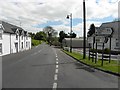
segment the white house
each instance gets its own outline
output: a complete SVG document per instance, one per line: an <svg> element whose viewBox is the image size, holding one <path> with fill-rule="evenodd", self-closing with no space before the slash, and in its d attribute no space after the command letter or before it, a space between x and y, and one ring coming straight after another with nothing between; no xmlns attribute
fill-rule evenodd
<svg viewBox="0 0 120 90"><path fill-rule="evenodd" d="M95 34L103 34L101 33L106 32L108 29L106 28L109 28L113 30L112 36L111 39L111 50L116 51L118 51L119 46L118 35L119 37L118 32L118 31L120 27L119 24L120 26L120 21L116 21L112 22L102 23L100 27L96 27L95 30ZM103 48L108 48L109 50L110 46L110 39L109 37L107 43L105 43L105 47ZM89 36L89 40L91 37L91 41L89 41L89 42L91 46L92 48L93 46L92 42L93 38L92 40L93 36L93 34L90 38ZM98 49L102 49L102 43L98 43L97 46ZM96 36L95 35L95 37L96 37ZM102 40L102 39L101 38L101 40ZM90 43L90 42L91 42L92 43ZM95 48L95 45L94 46ZM106 30L106 31L105 31L105 30Z"/></svg>
<svg viewBox="0 0 120 90"><path fill-rule="evenodd" d="M23 30L23 29L19 27L8 23L3 21L0 21L0 53L1 57L3 55L12 54L10 53L15 53L25 50L31 49L31 38L28 33L28 32Z"/></svg>

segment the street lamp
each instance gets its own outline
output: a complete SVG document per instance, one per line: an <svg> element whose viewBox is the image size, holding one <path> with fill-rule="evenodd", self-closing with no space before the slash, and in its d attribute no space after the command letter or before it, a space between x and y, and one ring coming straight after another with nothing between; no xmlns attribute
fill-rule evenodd
<svg viewBox="0 0 120 90"><path fill-rule="evenodd" d="M72 12L69 16L68 14L66 18L69 19L70 19L70 52L72 52Z"/></svg>

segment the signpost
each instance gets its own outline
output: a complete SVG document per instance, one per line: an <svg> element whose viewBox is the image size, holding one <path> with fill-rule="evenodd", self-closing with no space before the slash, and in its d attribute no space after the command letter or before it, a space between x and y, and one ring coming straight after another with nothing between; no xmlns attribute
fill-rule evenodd
<svg viewBox="0 0 120 90"><path fill-rule="evenodd" d="M95 38L95 42L98 43L105 43L105 36L96 36Z"/></svg>
<svg viewBox="0 0 120 90"><path fill-rule="evenodd" d="M105 28L101 29L101 35L108 36L112 34L113 33L113 29L111 28Z"/></svg>
<svg viewBox="0 0 120 90"><path fill-rule="evenodd" d="M110 52L109 52L109 63L110 63L110 59L111 59L111 37L113 33L113 29L112 28L99 28L98 32L94 34L94 36L93 37L88 37L88 43L90 44L90 43L93 44L93 49L94 49L94 43L96 43L96 55L97 55L97 45L99 43L99 44L102 44L102 63L101 64L103 66L103 60L104 60L104 47L106 42L107 43L108 42L108 37L110 39L109 45L110 44ZM96 63L97 56L96 56L95 63ZM95 37L95 42L94 42L94 39L93 38ZM89 57L90 57L90 53L89 53ZM94 58L92 58L92 62ZM94 51L93 51L93 54L94 54ZM90 50L90 49L89 49ZM90 51L89 52L90 52ZM93 56L94 57L94 56Z"/></svg>

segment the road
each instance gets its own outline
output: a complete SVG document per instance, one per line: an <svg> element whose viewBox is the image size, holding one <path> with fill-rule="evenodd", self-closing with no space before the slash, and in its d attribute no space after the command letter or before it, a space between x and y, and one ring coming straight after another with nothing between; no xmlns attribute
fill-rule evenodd
<svg viewBox="0 0 120 90"><path fill-rule="evenodd" d="M30 50L18 53L5 56L2 57L3 63L2 61L3 67L3 88L117 88L118 86L118 77L99 71L95 70L84 65L75 60L61 51L57 48L52 47L54 46L49 46L45 44L42 44Z"/></svg>

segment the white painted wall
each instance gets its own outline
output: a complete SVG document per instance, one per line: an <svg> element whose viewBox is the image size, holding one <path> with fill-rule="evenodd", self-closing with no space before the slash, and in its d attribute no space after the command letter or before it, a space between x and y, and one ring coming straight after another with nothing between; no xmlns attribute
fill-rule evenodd
<svg viewBox="0 0 120 90"><path fill-rule="evenodd" d="M2 49L3 47L2 51L3 49L3 55L10 54L10 34L8 33L4 33L3 35L2 44Z"/></svg>
<svg viewBox="0 0 120 90"><path fill-rule="evenodd" d="M2 51L3 49L3 54L1 55L6 55L12 53L16 53L17 51L16 50L15 43L18 43L18 52L31 49L31 36L30 38L29 36L27 41L25 36L22 41L21 36L19 37L18 35L18 40L16 40L16 35L15 34L11 34L11 52L10 49L10 34L8 33L3 33L3 37L1 41L0 39L0 43L2 43L2 49L3 47ZM23 41L23 50L22 48L22 44L21 44ZM26 45L26 41L27 43L27 48ZM20 48L19 50L19 46L20 44ZM19 39L19 38L20 38L21 39ZM20 40L20 43L19 41Z"/></svg>

